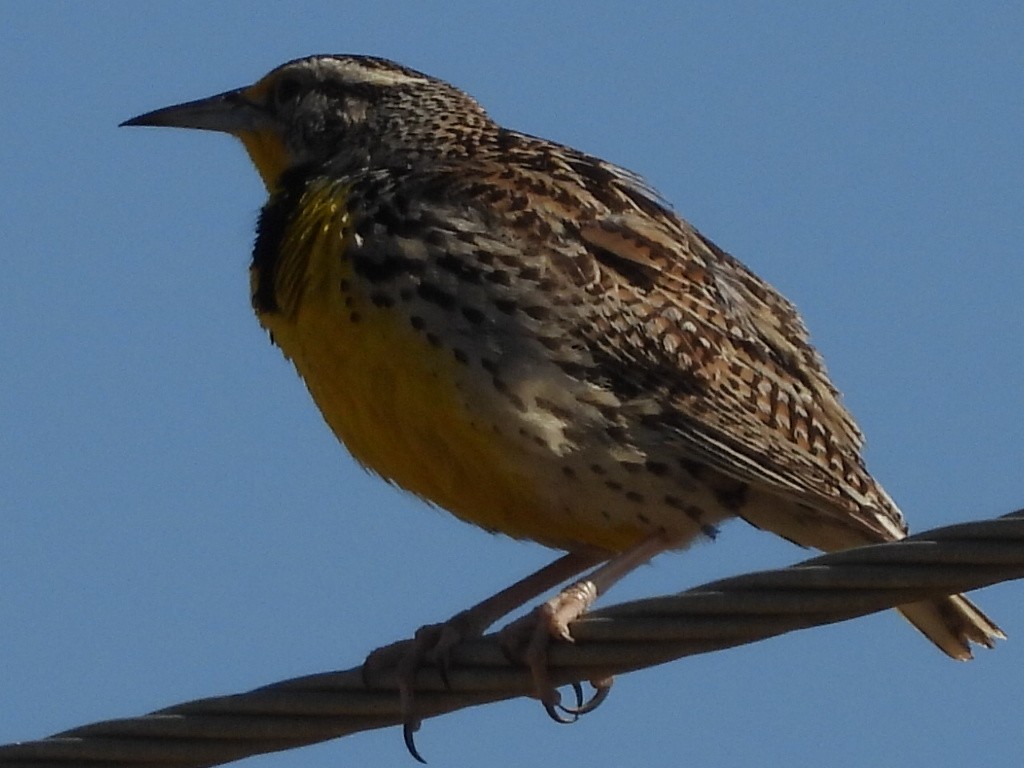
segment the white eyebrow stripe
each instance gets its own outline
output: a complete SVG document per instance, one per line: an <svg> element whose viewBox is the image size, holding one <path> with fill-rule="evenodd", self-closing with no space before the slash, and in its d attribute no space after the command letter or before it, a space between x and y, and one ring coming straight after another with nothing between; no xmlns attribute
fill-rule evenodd
<svg viewBox="0 0 1024 768"><path fill-rule="evenodd" d="M426 83L432 80L426 76L396 70L380 68L371 65L367 65L352 59L325 58L318 61L317 65L325 69L330 70L339 75L345 80L370 84L383 87L415 83Z"/></svg>

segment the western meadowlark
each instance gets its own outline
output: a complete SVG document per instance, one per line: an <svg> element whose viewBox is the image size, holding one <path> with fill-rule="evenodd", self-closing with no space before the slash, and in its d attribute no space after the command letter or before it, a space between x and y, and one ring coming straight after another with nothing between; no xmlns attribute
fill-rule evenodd
<svg viewBox="0 0 1024 768"><path fill-rule="evenodd" d="M297 369L331 429L360 463L393 483L487 530L536 541L569 554L462 616L462 630L481 631L506 612L596 563L604 566L548 604L548 630L558 635L610 582L653 555L715 534L717 524L734 516L797 543L828 551L903 538L908 530L896 504L868 473L860 454L862 434L842 404L793 304L674 213L636 174L574 149L501 127L471 97L445 82L381 58L323 54L285 63L249 87L144 114L124 124L206 129L239 137L270 193L259 220L251 268L252 302L260 322ZM969 659L971 641L990 647L1002 631L962 595L900 607L901 612L946 654ZM545 699L543 671L534 671Z"/></svg>

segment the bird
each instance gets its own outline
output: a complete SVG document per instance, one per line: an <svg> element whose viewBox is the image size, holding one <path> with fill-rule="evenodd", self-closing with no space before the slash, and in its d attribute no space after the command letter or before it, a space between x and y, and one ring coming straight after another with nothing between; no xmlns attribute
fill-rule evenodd
<svg viewBox="0 0 1024 768"><path fill-rule="evenodd" d="M828 552L901 539L909 532L900 508L865 468L862 433L842 402L794 304L687 222L640 175L577 149L501 126L468 94L442 80L378 56L313 55L282 64L249 86L142 114L122 125L173 127L228 133L241 141L269 193L258 219L250 271L251 300L259 323L296 369L331 430L359 464L384 480L487 531L532 541L564 553L552 564L430 632L429 645L478 632L545 591L595 569L542 605L529 644L538 697L551 702L538 649L551 637L571 638L568 625L621 576L655 556L715 537L722 522L736 518L800 545ZM970 659L972 643L989 647L1005 633L965 596L956 595L900 606L899 611L946 655Z"/></svg>

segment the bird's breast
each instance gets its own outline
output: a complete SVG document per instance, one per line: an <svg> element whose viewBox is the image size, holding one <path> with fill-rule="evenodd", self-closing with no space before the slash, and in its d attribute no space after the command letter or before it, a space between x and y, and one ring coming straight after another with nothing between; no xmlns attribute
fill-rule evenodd
<svg viewBox="0 0 1024 768"><path fill-rule="evenodd" d="M327 183L309 188L289 216L265 215L261 223L277 234L259 237L251 275L258 319L299 372L329 426L358 462L395 484L482 528L568 550L589 548L620 552L655 529L667 530L683 544L722 518L709 491L685 476L665 476L662 463L649 461L650 452L631 445L621 424L608 421L615 403L597 401L607 394L561 367L549 343L542 343L536 313L513 311L506 295L488 293L485 284L432 266L453 252L433 249L425 241L396 237L373 249L363 241L347 208L344 188ZM660 450L661 439L648 437L649 448Z"/></svg>
<svg viewBox="0 0 1024 768"><path fill-rule="evenodd" d="M464 335L460 338L435 304L395 287L395 277L357 269L348 253L356 243L343 195L337 190L310 191L276 241L276 254L255 259L251 277L258 319L297 369L330 428L359 463L399 486L483 528L567 549L587 544L613 548L611 539L623 535L581 531L580 522L556 513L547 492L552 467L545 467L545 459L554 460L563 436L559 425L536 414L523 414L524 400L516 393L524 384L499 380L493 363Z"/></svg>

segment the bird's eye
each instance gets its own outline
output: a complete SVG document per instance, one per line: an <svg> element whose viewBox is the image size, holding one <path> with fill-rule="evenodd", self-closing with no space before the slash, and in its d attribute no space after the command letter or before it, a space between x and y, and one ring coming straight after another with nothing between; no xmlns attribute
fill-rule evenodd
<svg viewBox="0 0 1024 768"><path fill-rule="evenodd" d="M275 85L273 91L273 100L275 105L280 107L288 104L294 101L299 95L301 91L301 83L297 78L291 77L282 77Z"/></svg>

